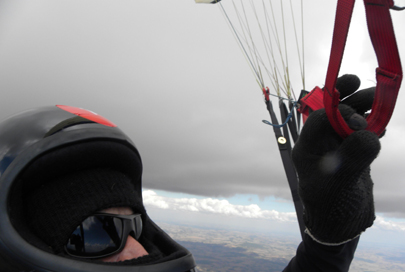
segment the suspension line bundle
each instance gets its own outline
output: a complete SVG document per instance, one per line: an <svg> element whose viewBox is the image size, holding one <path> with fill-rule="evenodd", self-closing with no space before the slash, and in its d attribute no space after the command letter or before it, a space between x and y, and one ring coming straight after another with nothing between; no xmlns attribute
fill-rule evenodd
<svg viewBox="0 0 405 272"><path fill-rule="evenodd" d="M348 127L338 109L339 101L339 93L335 87L344 51L353 10L355 0L338 0L330 57L324 88L315 87L311 92L305 91L304 55L301 59L296 30L292 2L290 1L291 10L302 78L303 89L297 102L291 98L292 88L290 84L287 51L285 46L285 56L283 56L281 43L276 28L272 26L269 18L265 16L267 31L276 37L275 47L282 59L282 69L277 68L275 64L275 53L273 52L271 40L263 38L271 69L264 68L263 61L258 55L256 44L247 41L252 33L248 22L242 22L241 18L246 17L243 0L239 0L243 10L242 15L238 14L238 19L243 30L238 33L221 3L227 1L225 0L219 3L224 15L251 68L263 92L267 109L271 118L271 122L263 120L264 124L272 125L293 199L301 234L303 237L305 228L303 221L303 207L298 192L299 181L291 157L292 143L297 141L300 129L300 115L302 115L304 123L311 110L325 109L329 120L335 131L344 139L354 131ZM389 9L398 10L405 9L395 6L393 0L364 0L367 18L368 31L376 54L379 66L376 70L377 83L374 101L371 112L367 119L368 125L367 130L374 132L379 136L385 129L393 112L402 79L402 69ZM270 97L270 90L264 84L262 69L268 71L270 79L279 99L280 116L284 121L279 125ZM274 21L272 1L263 2L262 10L266 13L267 6L270 10ZM286 47L283 8L283 1L280 0L284 40L284 44ZM198 3L217 3L221 0L194 0ZM287 94L287 99L280 96L280 88ZM266 32L259 23L259 28L262 35ZM303 26L302 13L303 5L301 0L301 22ZM250 6L255 7L253 0L249 0ZM259 14L254 10L254 14L257 19ZM288 108L283 101L288 100ZM302 54L304 49L302 41Z"/></svg>

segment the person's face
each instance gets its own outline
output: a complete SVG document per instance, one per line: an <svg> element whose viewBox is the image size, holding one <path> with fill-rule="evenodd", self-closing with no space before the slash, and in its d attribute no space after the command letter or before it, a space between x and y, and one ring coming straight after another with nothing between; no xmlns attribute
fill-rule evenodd
<svg viewBox="0 0 405 272"><path fill-rule="evenodd" d="M121 261L134 259L143 256L148 255L148 253L141 244L130 235L129 235L126 242L124 249L120 252L102 259L101 260L105 262L117 262ZM129 215L133 214L132 208L126 207L114 207L112 208L105 209L99 212L114 214L125 215Z"/></svg>

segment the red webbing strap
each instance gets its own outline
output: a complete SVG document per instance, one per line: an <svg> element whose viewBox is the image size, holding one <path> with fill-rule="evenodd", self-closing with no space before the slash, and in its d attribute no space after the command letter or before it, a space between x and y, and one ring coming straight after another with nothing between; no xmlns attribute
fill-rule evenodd
<svg viewBox="0 0 405 272"><path fill-rule="evenodd" d="M371 113L367 119L369 124L367 129L374 132L379 135L383 132L391 117L395 104L402 78L402 70L389 9L393 4L393 0L364 0L366 10L369 33L376 53L379 65L377 69L377 84L374 102ZM325 84L323 101L327 115L331 124L335 130L341 137L345 138L353 132L348 126L341 115L338 109L339 101L339 93L335 88L338 75L343 55L354 4L354 0L339 0L337 8L330 59Z"/></svg>
<svg viewBox="0 0 405 272"><path fill-rule="evenodd" d="M400 59L389 9L394 4L392 0L388 1L364 0L367 18L367 22L371 40L376 54L379 66L376 71L377 79L377 83L376 92L371 114L367 117L368 125L367 130L374 132L379 135L383 132L389 121L393 112L398 94L402 79L402 71ZM381 6L380 2L384 2L385 6Z"/></svg>
<svg viewBox="0 0 405 272"><path fill-rule="evenodd" d="M347 38L352 15L355 0L339 0L337 5L331 52L324 89L324 94L323 99L324 107L330 122L333 127L338 134L345 138L352 132L345 122L338 109L339 101L339 92L335 89L336 83L342 60Z"/></svg>

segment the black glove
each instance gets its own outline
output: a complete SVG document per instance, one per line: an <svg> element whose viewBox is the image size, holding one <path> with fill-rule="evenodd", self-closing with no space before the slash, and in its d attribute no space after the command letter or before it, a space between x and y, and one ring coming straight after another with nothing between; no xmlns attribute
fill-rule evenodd
<svg viewBox="0 0 405 272"><path fill-rule="evenodd" d="M356 93L341 103L339 110L348 124L355 132L343 139L336 133L330 124L324 109L311 113L304 126L292 153L292 158L299 177L299 194L304 206L304 220L306 227L306 231L314 240L327 245L338 245L353 239L372 225L375 218L373 195L373 185L370 174L370 165L379 153L380 145L378 136L374 133L365 130L367 123L363 116L365 111L371 108L374 92L374 87ZM359 86L359 79L352 75L346 75L338 79L337 87L341 94L342 99L356 91Z"/></svg>

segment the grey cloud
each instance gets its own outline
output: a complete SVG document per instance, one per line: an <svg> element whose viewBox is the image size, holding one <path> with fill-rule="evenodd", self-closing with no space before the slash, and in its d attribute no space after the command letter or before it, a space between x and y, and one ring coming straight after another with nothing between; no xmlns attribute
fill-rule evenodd
<svg viewBox="0 0 405 272"><path fill-rule="evenodd" d="M261 119L269 119L258 87L218 8L213 5L195 5L193 0L173 1L132 1L74 0L64 1L42 0L2 0L0 4L0 87L2 91L0 114L3 117L31 107L53 104L66 104L90 109L112 120L134 140L142 155L144 166L144 185L148 188L188 193L207 196L228 196L245 193L265 197L270 195L290 199L289 190L271 127L262 124ZM402 179L403 167L398 158L405 145L397 145L405 128L401 119L404 114L402 107L397 107L388 134L383 140L383 153L373 165L377 211L405 217L405 212L401 193L405 192L405 185ZM306 8L306 49L307 89L323 84L328 61L335 5L325 1L311 1ZM364 50L361 54L361 63L354 63L345 58L341 73L359 73L365 88L374 78L374 53ZM347 56L355 56L356 44L363 46L366 42L349 42ZM402 54L405 47L405 36L398 32L398 40ZM395 25L405 25L404 19L396 16ZM317 6L322 12L309 12ZM393 139L389 134L393 130Z"/></svg>

